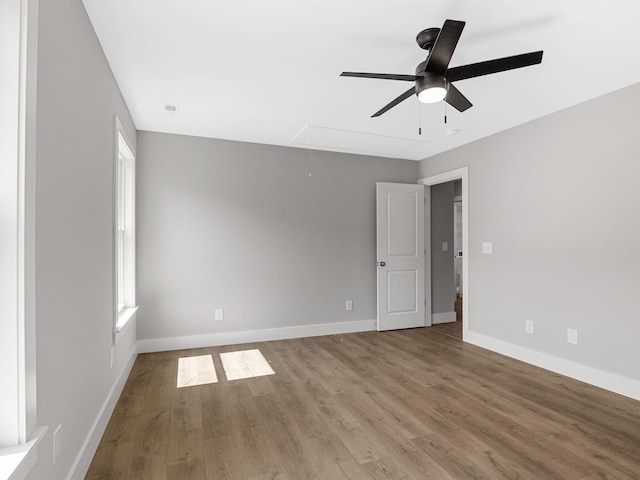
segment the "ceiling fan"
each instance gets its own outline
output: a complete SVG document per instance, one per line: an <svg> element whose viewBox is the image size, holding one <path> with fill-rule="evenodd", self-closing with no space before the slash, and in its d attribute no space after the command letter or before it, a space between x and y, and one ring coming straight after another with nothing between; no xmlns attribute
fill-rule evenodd
<svg viewBox="0 0 640 480"><path fill-rule="evenodd" d="M449 64L466 22L447 19L441 29L437 28L429 28L422 31L417 35L416 40L421 48L428 51L427 59L416 66L415 75L366 73L356 72L344 72L339 76L395 80L416 82L416 84L371 116L378 117L414 94L424 103L434 103L442 99L462 113L473 105L452 83L458 81L481 76L538 64L542 62L543 50L450 68Z"/></svg>

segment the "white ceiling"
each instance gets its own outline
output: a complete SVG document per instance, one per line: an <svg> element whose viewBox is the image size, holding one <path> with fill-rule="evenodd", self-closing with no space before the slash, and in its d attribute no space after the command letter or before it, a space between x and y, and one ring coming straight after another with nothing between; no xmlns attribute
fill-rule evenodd
<svg viewBox="0 0 640 480"><path fill-rule="evenodd" d="M279 145L290 145L418 160L640 81L640 62L637 51L640 44L640 3L636 0L482 0L269 0L83 0L89 15L138 129ZM424 28L441 26L448 18L467 22L450 67L543 49L543 64L455 83L475 106L462 114L448 107L448 125L443 124L444 103L420 105L415 95L377 119L369 116L408 88L407 82L338 77L342 71L413 74L415 67L426 55L416 44L415 35ZM178 113L166 113L164 104L179 105ZM423 136L417 135L421 115Z"/></svg>

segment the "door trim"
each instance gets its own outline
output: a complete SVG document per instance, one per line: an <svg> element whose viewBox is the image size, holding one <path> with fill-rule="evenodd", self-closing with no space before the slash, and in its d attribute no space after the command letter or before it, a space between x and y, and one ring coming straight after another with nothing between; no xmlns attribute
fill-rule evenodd
<svg viewBox="0 0 640 480"><path fill-rule="evenodd" d="M462 336L464 342L468 336L470 323L469 310L469 300L470 302L469 287L470 282L469 275L470 254L469 247L469 214L468 175L468 166L444 172L419 179L418 183L429 187L435 185L448 182L454 180L462 179L462 223L463 263L462 270L463 274L462 285L462 291L464 292L463 307ZM430 261L425 257L425 272L429 280L427 284L430 289L431 266ZM431 323L427 321L427 326Z"/></svg>

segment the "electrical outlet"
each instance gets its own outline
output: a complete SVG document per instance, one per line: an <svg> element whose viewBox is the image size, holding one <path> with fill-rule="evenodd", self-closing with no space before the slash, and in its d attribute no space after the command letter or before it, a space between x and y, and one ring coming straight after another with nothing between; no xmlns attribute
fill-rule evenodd
<svg viewBox="0 0 640 480"><path fill-rule="evenodd" d="M578 344L578 332L576 329L572 329L568 328L567 331L567 342L570 344Z"/></svg>
<svg viewBox="0 0 640 480"><path fill-rule="evenodd" d="M346 311L352 311L353 309L353 301L351 300L347 300L346 303L345 307Z"/></svg>
<svg viewBox="0 0 640 480"><path fill-rule="evenodd" d="M534 322L531 320L526 320L525 323L525 332L528 334L533 334L534 332Z"/></svg>
<svg viewBox="0 0 640 480"><path fill-rule="evenodd" d="M114 350L112 347L110 350L110 368L113 368L114 360Z"/></svg>
<svg viewBox="0 0 640 480"><path fill-rule="evenodd" d="M62 425L60 424L55 430L53 434L53 463L55 464L59 458L61 453L62 445L62 436L61 429Z"/></svg>
<svg viewBox="0 0 640 480"><path fill-rule="evenodd" d="M215 320L220 321L224 319L224 311L222 308L218 308L216 309L215 310Z"/></svg>
<svg viewBox="0 0 640 480"><path fill-rule="evenodd" d="M492 254L492 242L483 242L482 245L482 253L485 254Z"/></svg>

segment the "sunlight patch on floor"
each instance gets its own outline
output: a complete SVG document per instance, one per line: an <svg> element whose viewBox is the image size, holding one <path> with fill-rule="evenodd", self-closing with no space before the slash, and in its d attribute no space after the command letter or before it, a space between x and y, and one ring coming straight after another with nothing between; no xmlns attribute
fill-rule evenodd
<svg viewBox="0 0 640 480"><path fill-rule="evenodd" d="M236 380L276 374L259 349L241 351L220 353L220 356L227 380Z"/></svg>
<svg viewBox="0 0 640 480"><path fill-rule="evenodd" d="M178 388L207 384L217 383L218 379L211 355L201 355L203 356L183 357L178 359L178 364L177 387Z"/></svg>

